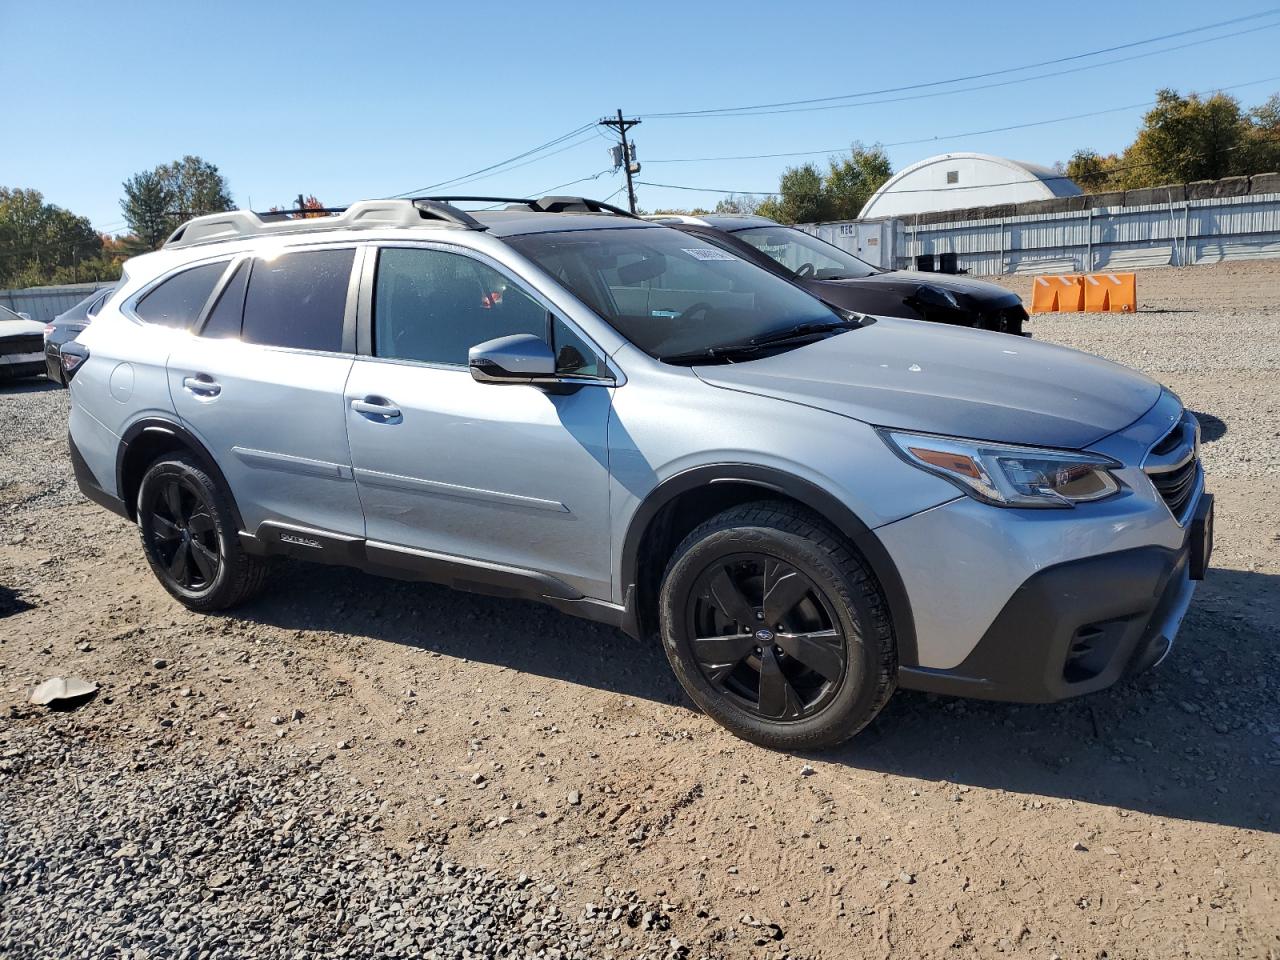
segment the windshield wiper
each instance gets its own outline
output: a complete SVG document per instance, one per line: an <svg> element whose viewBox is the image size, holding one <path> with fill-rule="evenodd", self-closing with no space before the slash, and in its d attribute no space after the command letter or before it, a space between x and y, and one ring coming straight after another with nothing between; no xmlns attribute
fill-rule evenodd
<svg viewBox="0 0 1280 960"><path fill-rule="evenodd" d="M809 322L799 324L789 328L752 338L749 342L754 346L774 345L838 330L854 329L862 325L859 319L849 318L831 321Z"/></svg>
<svg viewBox="0 0 1280 960"><path fill-rule="evenodd" d="M855 329L863 325L860 318L850 317L842 320L803 323L781 330L751 338L746 342L708 347L697 350L667 355L660 358L666 362L692 362L700 360L710 361L754 354L764 349L810 339L839 330Z"/></svg>

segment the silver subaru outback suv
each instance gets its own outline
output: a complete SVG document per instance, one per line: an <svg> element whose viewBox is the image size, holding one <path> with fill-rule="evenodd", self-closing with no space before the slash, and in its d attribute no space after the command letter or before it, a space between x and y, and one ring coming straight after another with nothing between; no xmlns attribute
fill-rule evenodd
<svg viewBox="0 0 1280 960"><path fill-rule="evenodd" d="M896 688L1041 703L1098 690L1165 657L1210 557L1213 512L1198 456L1198 423L1173 394L1139 373L1083 353L1001 334L835 311L787 281L695 237L583 198L550 197L468 212L457 198L364 201L324 217L296 220L238 211L198 218L178 229L160 251L136 258L92 326L62 352L71 387L70 454L83 493L138 525L146 558L163 587L194 611L228 609L262 590L271 557L282 555L539 602L661 641L677 677L696 704L740 737L781 749L834 745L868 724Z"/></svg>

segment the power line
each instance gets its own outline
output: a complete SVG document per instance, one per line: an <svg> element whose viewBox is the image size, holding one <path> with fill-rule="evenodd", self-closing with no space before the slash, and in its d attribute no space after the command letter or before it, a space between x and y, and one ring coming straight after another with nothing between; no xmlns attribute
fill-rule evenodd
<svg viewBox="0 0 1280 960"><path fill-rule="evenodd" d="M779 196L781 191L755 191L667 184L636 180L638 184L663 188L721 194L733 194L755 196ZM930 187L893 190L893 194L952 192L1020 185L1030 182L1025 180L981 184L963 185L943 188ZM1268 143L1280 143L1280 136L1243 141L1233 146L1214 151L1216 155ZM1105 177L1130 170L1149 167L1163 161L1143 161L1102 169L1099 174ZM1073 179L1065 174L1056 174L1051 176L1035 178L1040 182L1046 182ZM1189 153L1183 153L1181 160L1185 160L1208 157L1208 153Z"/></svg>
<svg viewBox="0 0 1280 960"><path fill-rule="evenodd" d="M611 172L614 168L610 167L600 171L592 175L541 189L535 192L535 196L548 196L552 191L579 183L596 180L601 176Z"/></svg>
<svg viewBox="0 0 1280 960"><path fill-rule="evenodd" d="M666 119L723 116L750 116L771 113L798 112L811 109L830 109L843 106L856 106L923 98L909 97L873 101L863 104L842 104L837 101L930 88L1024 71L1092 57L1275 15L1280 12L1280 8L1271 8L1265 11L1184 30L1069 56L940 80L817 98L730 107L710 108L696 110L643 113L645 117ZM934 96L983 89L1060 75L1164 53L1274 27L1280 24L1270 24L1260 27L1196 41L1138 55L1072 69L1009 81L925 95Z"/></svg>
<svg viewBox="0 0 1280 960"><path fill-rule="evenodd" d="M610 167L591 175L574 180L548 187L542 188L528 195L534 198L550 195L551 191L556 190L579 183L596 180L601 176L612 171ZM495 210L500 208L503 204L498 204L480 209L484 210Z"/></svg>
<svg viewBox="0 0 1280 960"><path fill-rule="evenodd" d="M1000 127L883 143L877 146L890 147L921 144L943 140L956 139L1047 125L1154 106L1158 101L1143 102L1061 117L1009 125ZM839 153L845 151L848 146L827 149L766 154L717 156L647 160L648 163L675 163L785 158ZM1189 96L1228 91L1280 80L1280 75L1215 88L1211 91L1192 91Z"/></svg>
<svg viewBox="0 0 1280 960"><path fill-rule="evenodd" d="M491 172L556 146L592 128L595 124L591 121L545 143L509 158L460 176L392 195L393 198L421 195L432 190L447 186L457 185L462 182L478 178L480 175Z"/></svg>
<svg viewBox="0 0 1280 960"><path fill-rule="evenodd" d="M636 180L636 184L662 188L713 193L764 196L778 196L780 191L773 191L769 192L763 191L735 190L716 188L709 188L668 184Z"/></svg>

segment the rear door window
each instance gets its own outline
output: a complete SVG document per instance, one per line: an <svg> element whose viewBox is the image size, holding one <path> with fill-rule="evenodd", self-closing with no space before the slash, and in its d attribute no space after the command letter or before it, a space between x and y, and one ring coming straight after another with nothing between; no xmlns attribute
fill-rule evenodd
<svg viewBox="0 0 1280 960"><path fill-rule="evenodd" d="M342 352L343 329L354 248L300 251L254 262L244 303L242 337L246 342L267 345L328 352Z"/></svg>
<svg viewBox="0 0 1280 960"><path fill-rule="evenodd" d="M230 260L223 260L215 263L204 264L183 271L165 280L143 297L135 306L134 311L140 319L148 323L169 327L188 328L195 322Z"/></svg>

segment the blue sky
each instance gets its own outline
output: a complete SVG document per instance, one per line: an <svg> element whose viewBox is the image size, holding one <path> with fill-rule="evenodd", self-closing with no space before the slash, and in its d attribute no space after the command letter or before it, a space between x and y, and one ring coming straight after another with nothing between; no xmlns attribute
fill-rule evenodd
<svg viewBox="0 0 1280 960"><path fill-rule="evenodd" d="M947 136L1145 102L1162 86L1204 91L1276 77L1231 91L1249 106L1280 89L1280 9L1274 16L1070 63L954 85L975 86L1116 60L1243 30L1251 33L1067 74L940 96L805 112L726 118L659 118L651 114L815 98L924 83L1062 57L1266 11L1268 2L1203 2L1030 4L1023 2L804 3L637 0L628 3L390 2L59 3L54 0L0 0L6 67L0 98L6 146L0 153L0 185L40 189L47 200L88 216L99 229L123 230L120 183L133 173L193 152L220 166L239 205L263 209L308 192L330 205L400 193L461 176L552 140L618 109L647 119L634 131L645 181L724 189L772 191L784 167L805 157L659 164L677 158L824 150L850 143L940 139L888 148L895 170L938 152L973 150L1049 164L1084 146L1113 151L1130 141L1142 109L983 135ZM449 192L526 195L607 169L607 142L587 129L520 167L448 188ZM719 195L640 186L644 207L713 204ZM603 198L623 184L612 172L563 189ZM938 87L865 99L880 100L953 89Z"/></svg>

